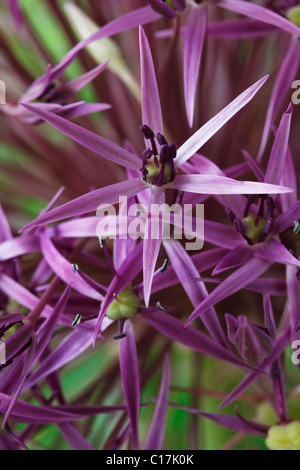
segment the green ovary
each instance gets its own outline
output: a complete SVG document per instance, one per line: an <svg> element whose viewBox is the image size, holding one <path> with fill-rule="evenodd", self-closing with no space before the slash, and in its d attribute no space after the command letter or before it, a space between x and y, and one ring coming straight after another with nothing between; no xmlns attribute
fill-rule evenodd
<svg viewBox="0 0 300 470"><path fill-rule="evenodd" d="M124 318L131 318L135 316L138 312L140 304L140 300L134 292L131 286L127 286L118 296L118 300L114 300L110 305L105 315L112 320L118 320Z"/></svg>
<svg viewBox="0 0 300 470"><path fill-rule="evenodd" d="M255 224L256 218L256 216L250 215L243 219L243 223L244 223L246 229L247 235L253 243L258 243L261 241L261 237L263 236L266 223L266 219L260 218L256 226Z"/></svg>
<svg viewBox="0 0 300 470"><path fill-rule="evenodd" d="M299 5L289 9L286 13L287 18L294 24L299 27L300 27L300 5Z"/></svg>
<svg viewBox="0 0 300 470"><path fill-rule="evenodd" d="M175 8L173 4L172 0L167 0L165 1L166 5L167 5L173 9L175 10Z"/></svg>
<svg viewBox="0 0 300 470"><path fill-rule="evenodd" d="M153 156L152 158L148 160L145 166L146 170L147 169L148 173L146 176L146 182L149 183L155 184L160 173L161 167L162 166L159 162L159 164L157 167L154 161L154 160ZM170 165L166 164L165 168L164 173L162 184L165 184L169 182L171 178L171 172Z"/></svg>
<svg viewBox="0 0 300 470"><path fill-rule="evenodd" d="M300 422L295 421L288 424L275 426L270 427L266 441L267 446L272 450L300 450Z"/></svg>

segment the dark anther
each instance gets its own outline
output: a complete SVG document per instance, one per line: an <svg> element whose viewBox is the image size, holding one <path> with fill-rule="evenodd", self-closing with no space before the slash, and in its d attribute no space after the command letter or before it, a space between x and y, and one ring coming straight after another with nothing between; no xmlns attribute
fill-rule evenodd
<svg viewBox="0 0 300 470"><path fill-rule="evenodd" d="M127 336L127 335L124 331L123 333L119 333L113 336L114 340L119 340Z"/></svg>
<svg viewBox="0 0 300 470"><path fill-rule="evenodd" d="M226 208L225 211L226 214L232 223L234 223L234 222L236 219L236 217L232 210L228 208Z"/></svg>
<svg viewBox="0 0 300 470"><path fill-rule="evenodd" d="M159 303L161 302L157 302L156 305L158 309L164 312L169 309L167 308L169 307L164 307Z"/></svg>
<svg viewBox="0 0 300 470"><path fill-rule="evenodd" d="M165 273L167 269L169 264L169 260L167 259L165 259L162 266L160 271L162 272L160 273Z"/></svg>
<svg viewBox="0 0 300 470"><path fill-rule="evenodd" d="M234 226L235 224L236 229L242 236L247 242L249 245L253 245L253 243L252 241L247 235L246 229L242 221L241 220L236 218L234 221Z"/></svg>
<svg viewBox="0 0 300 470"><path fill-rule="evenodd" d="M146 148L148 149L145 149L142 153L143 156L147 159L151 158L153 154L151 150L152 149Z"/></svg>
<svg viewBox="0 0 300 470"><path fill-rule="evenodd" d="M244 225L242 221L241 220L236 218L234 221L234 224L237 230L242 236L246 236L246 230Z"/></svg>
<svg viewBox="0 0 300 470"><path fill-rule="evenodd" d="M266 200L267 209L267 213L269 217L273 217L273 214L275 209L275 205L274 201L271 197L267 197Z"/></svg>
<svg viewBox="0 0 300 470"><path fill-rule="evenodd" d="M296 234L298 234L300 231L300 223L297 221L293 221L294 225L293 233L294 232Z"/></svg>
<svg viewBox="0 0 300 470"><path fill-rule="evenodd" d="M105 248L106 246L106 239L100 236L99 239L100 246L101 248Z"/></svg>
<svg viewBox="0 0 300 470"><path fill-rule="evenodd" d="M261 217L263 217L264 213L264 204L267 197L266 195L260 195L259 198L260 198L260 202L258 214Z"/></svg>
<svg viewBox="0 0 300 470"><path fill-rule="evenodd" d="M154 139L155 135L151 128L147 125L141 125L140 128L146 140L147 139Z"/></svg>
<svg viewBox="0 0 300 470"><path fill-rule="evenodd" d="M82 318L81 315L77 314L73 322L72 321L72 326L74 326L74 327L78 325L81 321Z"/></svg>
<svg viewBox="0 0 300 470"><path fill-rule="evenodd" d="M274 221L272 217L270 217L267 221L264 231L264 234L268 235L271 231L273 227Z"/></svg>
<svg viewBox="0 0 300 470"><path fill-rule="evenodd" d="M170 154L169 150L168 145L162 145L160 151L160 158L159 162L162 163L160 164L168 162L170 158Z"/></svg>
<svg viewBox="0 0 300 470"><path fill-rule="evenodd" d="M71 266L73 270L74 274L75 273L79 270L79 268L78 264L74 263L75 264L71 264Z"/></svg>
<svg viewBox="0 0 300 470"><path fill-rule="evenodd" d="M157 134L156 132L156 138L158 142L161 146L165 145L169 145L168 144L165 138L162 134L158 132Z"/></svg>
<svg viewBox="0 0 300 470"><path fill-rule="evenodd" d="M256 196L257 195L250 195L248 198L246 206L244 212L243 217L247 217L249 212L250 207L255 200Z"/></svg>

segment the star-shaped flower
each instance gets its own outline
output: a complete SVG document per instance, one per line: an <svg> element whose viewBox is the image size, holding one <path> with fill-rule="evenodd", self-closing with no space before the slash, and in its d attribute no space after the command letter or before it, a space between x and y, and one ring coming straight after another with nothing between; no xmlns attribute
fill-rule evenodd
<svg viewBox="0 0 300 470"><path fill-rule="evenodd" d="M95 210L101 204L114 204L119 201L119 196L131 197L138 194L146 189L150 217L151 211L149 207L153 204L163 204L165 200L165 193L168 188L198 194L275 194L293 191L287 188L270 184L235 180L224 176L205 174L178 174L179 169L233 116L251 100L265 81L267 77L260 80L246 90L196 132L176 150L174 144L168 144L164 136L164 132L158 90L150 48L144 31L140 26L141 79L142 91L142 114L143 124L142 128L146 145L150 140L151 148L147 147L143 153L143 159L111 142L87 130L56 115L40 109L34 106L25 105L23 106L77 142L105 158L126 167L133 174L133 179L91 192L42 215L37 219L26 226L23 230ZM162 233L155 239L149 237L144 240L143 258L144 262L144 294L146 306L148 307L154 270L161 242ZM138 177L138 171L142 172L142 178ZM161 151L156 150L159 144Z"/></svg>

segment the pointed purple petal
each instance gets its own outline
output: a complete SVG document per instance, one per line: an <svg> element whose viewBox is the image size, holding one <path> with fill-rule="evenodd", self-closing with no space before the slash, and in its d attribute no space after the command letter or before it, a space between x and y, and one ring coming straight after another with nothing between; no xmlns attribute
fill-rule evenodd
<svg viewBox="0 0 300 470"><path fill-rule="evenodd" d="M30 370L32 365L36 344L36 336L34 333L31 338L31 343L27 351L26 350L26 355L22 371L17 384L16 385L16 389L14 393L13 397L6 411L2 424L2 429L4 429L16 403L21 393L26 377Z"/></svg>
<svg viewBox="0 0 300 470"><path fill-rule="evenodd" d="M144 300L146 307L148 307L151 293L152 282L156 264L160 249L163 232L163 225L159 219L156 221L152 218L153 210L152 211L147 218L145 230L145 237L143 243L143 280ZM153 191L151 195L151 200L150 202L151 208L156 204L163 204L165 200L164 197L164 192L160 191Z"/></svg>
<svg viewBox="0 0 300 470"><path fill-rule="evenodd" d="M28 253L35 252L40 250L40 245L38 236L34 235L26 235L21 238L15 238L4 242L0 244L0 261L2 262Z"/></svg>
<svg viewBox="0 0 300 470"><path fill-rule="evenodd" d="M233 249L225 255L217 265L213 271L211 275L215 275L228 269L247 263L254 256L255 248L245 245L238 246Z"/></svg>
<svg viewBox="0 0 300 470"><path fill-rule="evenodd" d="M43 214L34 221L25 226L21 231L23 231L29 228L50 223L70 217L79 215L96 210L102 204L110 205L119 202L119 197L124 196L130 197L147 187L140 177L139 179L126 181L118 183L92 191L44 214Z"/></svg>
<svg viewBox="0 0 300 470"><path fill-rule="evenodd" d="M62 423L58 425L58 426L63 436L68 443L69 443L73 450L95 450L91 444L82 436L73 423Z"/></svg>
<svg viewBox="0 0 300 470"><path fill-rule="evenodd" d="M139 449L138 421L139 415L140 386L139 379L139 375L137 355L135 340L132 325L130 320L126 320L124 324L124 332L126 332L126 337L120 341L120 370L123 390L126 402L130 421L133 442L135 449Z"/></svg>
<svg viewBox="0 0 300 470"><path fill-rule="evenodd" d="M274 239L269 238L265 243L259 245L256 250L255 255L260 258L264 259L268 261L279 262L277 263L292 265L300 267L300 261L295 257L278 241Z"/></svg>
<svg viewBox="0 0 300 470"><path fill-rule="evenodd" d="M215 265L221 256L225 255L225 251L221 249L214 249L212 250L208 250L205 252L201 252L195 255L191 256L192 261L198 271L197 277L195 280L196 283L199 277L199 273L208 269ZM167 277L164 273L158 272L156 273L153 280L152 293L160 291L166 288L179 283L180 281L172 265L167 268Z"/></svg>
<svg viewBox="0 0 300 470"><path fill-rule="evenodd" d="M227 415L216 413L211 413L181 405L173 403L168 404L177 408L209 419L218 424L234 431L248 434L252 434L266 436L268 431L269 427L252 421L242 419L238 416Z"/></svg>
<svg viewBox="0 0 300 470"><path fill-rule="evenodd" d="M256 258L254 258L230 275L218 286L206 298L193 312L186 323L187 325L200 315L204 313L207 309L246 286L256 279L270 267L272 263L267 261Z"/></svg>
<svg viewBox="0 0 300 470"><path fill-rule="evenodd" d="M222 0L217 2L217 5L223 8L249 17L277 27L295 36L300 37L300 30L298 27L282 16L281 16L269 9L256 4L240 0Z"/></svg>
<svg viewBox="0 0 300 470"><path fill-rule="evenodd" d="M213 175L177 175L175 180L168 184L168 187L184 191L200 194L277 194L281 193L292 192L292 189L281 186L263 183L248 181L240 181L229 178L223 176Z"/></svg>
<svg viewBox="0 0 300 470"><path fill-rule="evenodd" d="M12 239L12 234L9 223L4 212L2 207L0 203L0 242L3 242Z"/></svg>
<svg viewBox="0 0 300 470"><path fill-rule="evenodd" d="M221 128L241 109L252 99L267 79L268 75L251 86L243 92L228 105L199 129L178 149L175 163L176 169L180 166L199 150L217 131Z"/></svg>
<svg viewBox="0 0 300 470"><path fill-rule="evenodd" d="M38 424L43 424L68 422L80 419L84 417L100 414L110 413L118 411L124 411L125 407L124 405L101 406L86 406L82 407L76 406L36 406L29 403L19 400L15 406L10 419L15 422ZM3 412L7 409L11 401L11 397L3 393L0 393L0 411Z"/></svg>
<svg viewBox="0 0 300 470"><path fill-rule="evenodd" d="M71 287L67 286L65 290L56 305L53 309L51 316L49 316L38 330L37 343L36 349L34 355L34 364L38 361L48 344L52 336L54 330L57 325L60 315L64 310L66 306L67 302L69 298Z"/></svg>
<svg viewBox="0 0 300 470"><path fill-rule="evenodd" d="M282 178L282 174L284 169L288 146L288 142L289 138L291 122L292 110L292 104L290 103L287 109L283 114L278 128L266 171L264 181L266 183L279 184Z"/></svg>
<svg viewBox="0 0 300 470"><path fill-rule="evenodd" d="M69 90L73 91L75 93L77 92L92 81L108 67L109 61L106 61L84 74L61 86L57 87L56 91Z"/></svg>
<svg viewBox="0 0 300 470"><path fill-rule="evenodd" d="M288 184L288 186L294 190L292 193L288 193L280 196L281 201L282 205L282 209L283 213L289 209L296 202L297 198L297 178L294 164L290 149L288 147L287 154L285 164L282 175L282 184L284 185Z"/></svg>
<svg viewBox="0 0 300 470"><path fill-rule="evenodd" d="M146 24L162 17L154 11L149 6L137 9L115 19L104 26L88 38L80 42L70 50L62 60L53 70L51 74L51 81L57 80L76 57L79 51L83 49L88 45L95 41L105 37L109 37L118 33L129 30L143 24Z"/></svg>
<svg viewBox="0 0 300 470"><path fill-rule="evenodd" d="M184 327L184 324L176 318L164 312L154 312L150 314L139 313L138 316L144 320L147 323L168 337L188 347L197 351L239 366L244 368L251 369L251 367L246 364L240 359L228 350L227 350L216 342L211 339L201 332L191 327Z"/></svg>
<svg viewBox="0 0 300 470"><path fill-rule="evenodd" d="M40 107L22 104L25 108L33 112L37 116L50 124L61 132L88 149L104 158L126 167L134 169L139 168L141 161L136 155L132 154L114 143L84 128L50 112L40 109Z"/></svg>
<svg viewBox="0 0 300 470"><path fill-rule="evenodd" d="M185 34L184 57L184 90L186 110L189 124L191 128L193 124L196 89L204 41L206 34L207 14L205 8L194 8L191 12L188 20Z"/></svg>
<svg viewBox="0 0 300 470"><path fill-rule="evenodd" d="M283 352L290 342L290 326L284 330L282 334L278 337L273 346L273 352L269 357L265 359L263 363L260 367L264 369L274 362ZM260 374L256 372L250 372L232 392L228 396L222 403L218 408L221 409L228 405L239 397L257 378Z"/></svg>
<svg viewBox="0 0 300 470"><path fill-rule="evenodd" d="M168 401L168 396L170 380L170 366L167 354L164 359L164 364L162 377L159 394L155 410L150 429L148 434L147 439L144 450L159 450L162 448L165 430L166 418Z"/></svg>
<svg viewBox="0 0 300 470"><path fill-rule="evenodd" d="M261 22L256 20L242 19L237 19L233 20L229 20L213 22L209 23L207 33L211 36L221 38L231 38L233 39L251 37L258 37L268 35L278 31L277 30L276 27Z"/></svg>
<svg viewBox="0 0 300 470"><path fill-rule="evenodd" d="M299 281L296 276L296 269L292 266L287 266L286 273L286 277L288 298L290 317L292 335L294 336L296 332L300 326L300 300Z"/></svg>
<svg viewBox="0 0 300 470"><path fill-rule="evenodd" d="M201 303L208 294L204 284L201 280L198 271L192 261L192 260L179 242L175 240L171 240L169 241L164 241L164 247L170 260L171 265L175 272L190 300L195 308ZM223 331L218 318L214 309L211 308L203 314L202 321L213 338L226 348L227 344L226 338Z"/></svg>
<svg viewBox="0 0 300 470"><path fill-rule="evenodd" d="M63 257L55 247L52 242L49 236L47 231L43 229L40 234L40 240L41 250L46 261L51 268L56 274L59 278L63 280L66 284L70 284L76 290L86 296L98 300L103 300L103 297L94 289L90 286L80 277L76 275L73 270L70 262Z"/></svg>
<svg viewBox="0 0 300 470"><path fill-rule="evenodd" d="M269 135L272 123L274 123L276 117L286 96L291 90L291 85L296 75L299 65L299 41L293 37L285 57L278 72L275 83L270 100L261 140L260 146L256 160L260 161L265 150Z"/></svg>
<svg viewBox="0 0 300 470"><path fill-rule="evenodd" d="M264 325L267 330L268 330L270 336L274 341L276 337L276 325L271 302L270 297L269 295L264 295L263 301L264 307Z"/></svg>
<svg viewBox="0 0 300 470"><path fill-rule="evenodd" d="M42 362L40 366L27 380L24 388L27 389L31 387L43 378L47 376L73 360L90 347L91 347L93 340L93 330L85 325L78 325L75 330L71 332L53 352ZM102 331L113 322L108 319L102 323Z"/></svg>
<svg viewBox="0 0 300 470"><path fill-rule="evenodd" d="M141 65L141 78L142 100L142 125L148 125L156 135L157 132L163 134L163 127L161 109L159 95L156 78L150 47L143 28L140 25L139 32L140 55Z"/></svg>
<svg viewBox="0 0 300 470"><path fill-rule="evenodd" d="M79 117L103 111L111 108L111 105L103 103L83 103L78 106L78 107L71 109L66 109L66 107L64 107L59 111L58 112L59 115L65 117L69 119L77 117Z"/></svg>
<svg viewBox="0 0 300 470"><path fill-rule="evenodd" d="M204 227L205 239L206 241L215 245L219 247L231 249L235 248L237 244L241 243L241 237L232 226L221 224L217 222L214 222L206 220L204 222Z"/></svg>

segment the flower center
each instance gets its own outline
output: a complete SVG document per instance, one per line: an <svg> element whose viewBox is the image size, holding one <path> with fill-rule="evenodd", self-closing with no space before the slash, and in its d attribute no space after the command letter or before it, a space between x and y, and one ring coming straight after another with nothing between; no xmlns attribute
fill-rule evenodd
<svg viewBox="0 0 300 470"><path fill-rule="evenodd" d="M65 94L61 91L59 91L54 83L49 83L46 88L44 92L39 96L38 100L47 103L53 103L62 104L62 105L66 104L66 98Z"/></svg>
<svg viewBox="0 0 300 470"><path fill-rule="evenodd" d="M134 292L131 286L127 286L110 305L106 312L106 316L112 320L119 320L123 318L131 318L135 316L138 312L140 304L140 300Z"/></svg>
<svg viewBox="0 0 300 470"><path fill-rule="evenodd" d="M250 207L254 202L256 198L255 194L248 197L248 200L244 212L244 219L238 219L232 211L228 207L225 211L230 220L234 225L236 229L248 243L250 245L263 242L272 230L274 222L274 216L275 204L272 198L266 195L259 196L260 202L257 216L254 214L249 214ZM265 209L266 208L266 218L264 215Z"/></svg>
<svg viewBox="0 0 300 470"><path fill-rule="evenodd" d="M151 128L147 124L140 127L146 140L150 140L151 148L147 148L142 152L143 156L142 165L140 168L143 180L148 183L155 186L160 187L175 179L176 173L174 163L174 159L176 156L176 148L174 144L168 144L165 138L162 134L158 133L155 135ZM158 154L156 142L160 145L160 151Z"/></svg>

